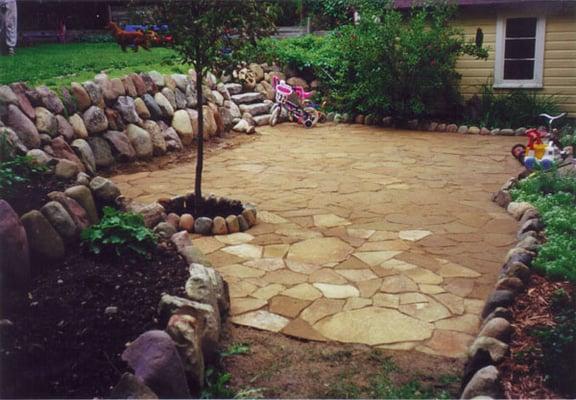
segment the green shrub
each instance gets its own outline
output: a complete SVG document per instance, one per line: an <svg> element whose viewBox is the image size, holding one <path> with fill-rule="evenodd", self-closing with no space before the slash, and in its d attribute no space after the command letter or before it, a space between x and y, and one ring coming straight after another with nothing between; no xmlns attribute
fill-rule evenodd
<svg viewBox="0 0 576 400"><path fill-rule="evenodd" d="M479 95L472 98L468 103L466 109L465 122L474 125L490 128L507 128L532 127L546 124L546 122L537 116L542 113L547 113L551 115L555 115L560 113L559 100L557 96L551 95L542 95L533 90L516 90L506 93L495 93L491 85L486 84L482 86Z"/></svg>
<svg viewBox="0 0 576 400"><path fill-rule="evenodd" d="M573 146L576 150L576 127L571 126L569 125L565 125L560 131L560 142L563 147L569 146Z"/></svg>
<svg viewBox="0 0 576 400"><path fill-rule="evenodd" d="M106 206L103 211L103 216L99 224L94 225L84 230L81 236L84 243L87 247L89 251L97 255L103 254L121 257L132 257L149 258L154 250L156 243L156 238L152 231L145 227L143 217L138 214L122 212Z"/></svg>
<svg viewBox="0 0 576 400"><path fill-rule="evenodd" d="M538 210L546 227L547 242L539 250L538 254L533 264L535 268L550 277L557 279L567 279L576 283L576 178L559 176L555 170L550 172L539 172L521 182L512 192L513 200L518 201L527 201L533 204Z"/></svg>

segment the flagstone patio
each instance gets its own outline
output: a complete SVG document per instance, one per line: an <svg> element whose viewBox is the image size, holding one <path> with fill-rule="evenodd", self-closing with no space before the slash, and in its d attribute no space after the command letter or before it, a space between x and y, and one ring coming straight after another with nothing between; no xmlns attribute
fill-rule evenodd
<svg viewBox="0 0 576 400"><path fill-rule="evenodd" d="M490 200L490 194L519 169L508 151L517 138L476 136L387 130L359 125L322 125L311 130L284 124L273 128L260 128L261 137L253 142L207 156L204 168L204 191L253 203L257 206L259 223L247 232L215 237L193 236L193 241L228 281L232 302L232 322L243 325L312 340L329 340L372 345L380 348L412 350L452 357L463 356L478 327L483 301L496 280L501 261L515 239L516 222ZM191 191L194 183L194 163L171 169L113 177L125 195L144 202Z"/></svg>

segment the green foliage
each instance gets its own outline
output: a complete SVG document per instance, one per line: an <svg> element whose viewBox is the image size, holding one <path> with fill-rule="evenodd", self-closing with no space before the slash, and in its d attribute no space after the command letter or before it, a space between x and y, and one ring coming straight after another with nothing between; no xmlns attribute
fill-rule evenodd
<svg viewBox="0 0 576 400"><path fill-rule="evenodd" d="M269 39L260 44L254 53L260 53L262 57L295 67L301 70L311 69L324 83L330 107L338 111L380 115L391 115L406 120L411 118L452 113L461 102L458 90L459 74L454 70L458 56L466 54L481 58L487 57L487 51L465 40L463 33L449 24L456 9L442 6L417 9L407 16L391 8L385 7L380 1L364 0L357 5L361 15L360 23L344 25L324 37L308 37L276 41Z"/></svg>
<svg viewBox="0 0 576 400"><path fill-rule="evenodd" d="M549 385L558 390L569 398L574 398L576 395L576 380L574 380L574 366L576 366L576 302L565 292L563 293L555 293L551 299L551 306L555 313L555 325L536 328L532 334L539 339L541 354L542 369L547 375Z"/></svg>
<svg viewBox="0 0 576 400"><path fill-rule="evenodd" d="M119 257L138 258L149 258L154 250L156 243L156 238L152 231L145 227L143 217L139 214L122 212L110 207L105 207L103 211L103 216L99 224L93 225L83 231L81 237L90 252L97 255L102 254L111 255Z"/></svg>
<svg viewBox="0 0 576 400"><path fill-rule="evenodd" d="M115 42L115 38L111 35L109 33L105 34L83 34L79 36L75 39L77 42L84 43L113 43Z"/></svg>
<svg viewBox="0 0 576 400"><path fill-rule="evenodd" d="M200 398L205 399L230 399L235 397L235 393L229 386L231 378L231 374L227 372L220 372L213 368L207 368L205 374L205 386L201 394Z"/></svg>
<svg viewBox="0 0 576 400"><path fill-rule="evenodd" d="M247 354L250 352L250 345L245 343L233 343L224 351L220 353L221 357L226 357L238 355Z"/></svg>
<svg viewBox="0 0 576 400"><path fill-rule="evenodd" d="M0 195L4 195L10 192L16 184L26 182L34 177L39 176L47 171L47 167L37 164L33 158L26 156L16 155L14 149L8 139L8 134L4 131L0 131Z"/></svg>
<svg viewBox="0 0 576 400"><path fill-rule="evenodd" d="M533 204L538 210L546 227L547 242L539 250L538 255L534 261L534 267L551 278L560 279L567 279L576 283L576 213L573 209L576 205L576 177L561 177L555 170L550 172L539 172L521 182L512 192L513 200L518 201L527 201Z"/></svg>
<svg viewBox="0 0 576 400"><path fill-rule="evenodd" d="M472 98L468 103L466 109L465 121L470 124L490 128L506 128L531 127L541 125L546 123L537 116L542 113L547 113L551 115L555 115L560 113L559 100L557 96L551 95L542 95L533 90L517 90L505 93L495 93L491 85L485 84L482 87L479 95Z"/></svg>
<svg viewBox="0 0 576 400"><path fill-rule="evenodd" d="M569 146L573 146L576 150L576 127L575 127L567 125L560 130L560 142L563 147Z"/></svg>

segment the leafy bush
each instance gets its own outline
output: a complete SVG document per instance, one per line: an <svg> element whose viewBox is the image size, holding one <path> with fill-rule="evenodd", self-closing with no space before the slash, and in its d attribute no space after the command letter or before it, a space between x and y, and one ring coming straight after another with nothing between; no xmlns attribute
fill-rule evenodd
<svg viewBox="0 0 576 400"><path fill-rule="evenodd" d="M517 188L512 191L512 195L515 201L527 201L533 204L539 211L546 226L547 241L540 249L534 263L535 268L552 278L567 279L576 283L576 213L573 209L576 205L576 178L559 176L555 170L551 172L540 172L520 182Z"/></svg>
<svg viewBox="0 0 576 400"><path fill-rule="evenodd" d="M405 15L375 0L364 0L357 5L361 16L360 23L344 25L325 37L308 37L278 41L270 39L262 42L253 52L263 57L302 70L311 69L330 90L326 92L330 107L338 111L357 112L366 114L391 115L404 120L412 118L453 113L461 102L458 87L460 76L455 70L455 64L458 56L467 54L482 58L488 57L486 50L466 41L462 32L448 23L454 16L455 8L441 6L416 9L409 15Z"/></svg>
<svg viewBox="0 0 576 400"><path fill-rule="evenodd" d="M138 214L122 212L106 206L103 211L103 216L99 224L94 225L84 230L81 236L89 251L97 255L101 254L114 255L120 257L137 257L150 258L151 254L155 250L156 238L152 231L145 227L143 217Z"/></svg>
<svg viewBox="0 0 576 400"><path fill-rule="evenodd" d="M0 195L4 195L13 189L14 185L29 181L32 177L40 175L47 171L47 167L37 164L32 157L16 155L14 149L9 142L7 133L2 131L0 134Z"/></svg>
<svg viewBox="0 0 576 400"><path fill-rule="evenodd" d="M563 147L569 146L573 146L576 150L576 128L572 126L566 125L560 131L560 142Z"/></svg>
<svg viewBox="0 0 576 400"><path fill-rule="evenodd" d="M542 95L533 90L517 90L506 93L495 93L493 88L487 84L482 86L480 93L467 102L465 121L470 124L490 128L506 128L531 127L545 124L545 121L538 117L539 114L544 113L555 115L560 113L560 109L558 103L558 97L553 95Z"/></svg>

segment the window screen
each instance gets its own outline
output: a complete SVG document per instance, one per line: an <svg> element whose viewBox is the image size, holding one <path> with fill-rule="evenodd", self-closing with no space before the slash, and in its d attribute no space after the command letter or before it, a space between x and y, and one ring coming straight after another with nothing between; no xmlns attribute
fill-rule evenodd
<svg viewBox="0 0 576 400"><path fill-rule="evenodd" d="M529 80L534 79L535 51L536 43L536 34L537 18L510 18L506 20L506 30L504 60L504 80Z"/></svg>

